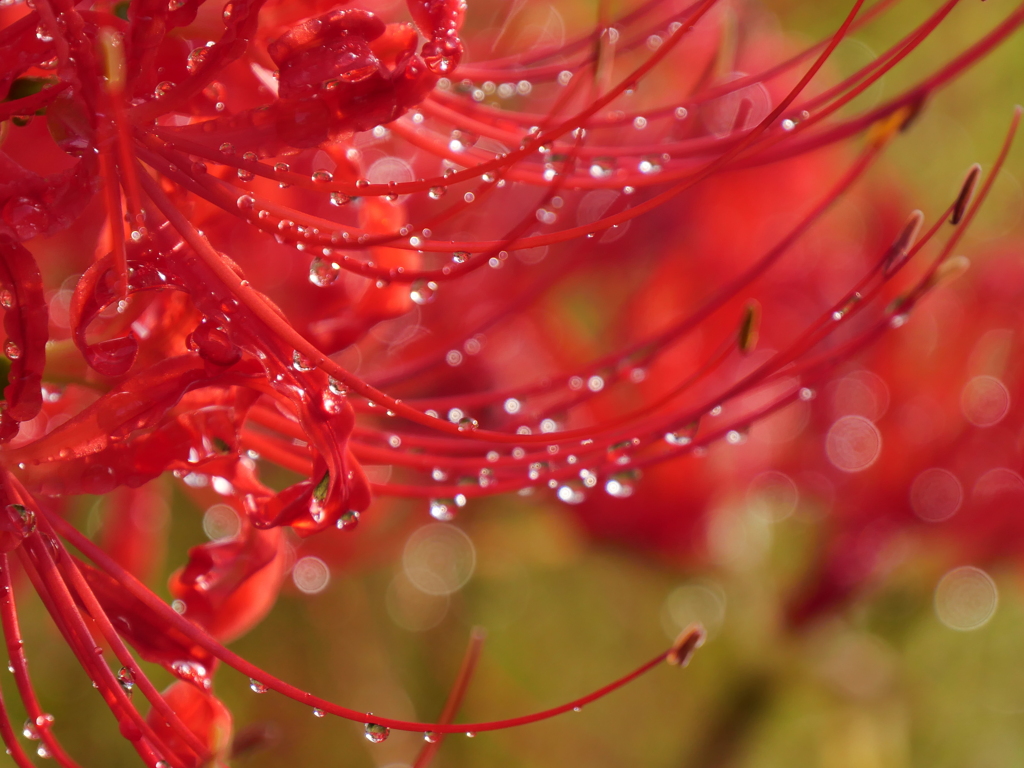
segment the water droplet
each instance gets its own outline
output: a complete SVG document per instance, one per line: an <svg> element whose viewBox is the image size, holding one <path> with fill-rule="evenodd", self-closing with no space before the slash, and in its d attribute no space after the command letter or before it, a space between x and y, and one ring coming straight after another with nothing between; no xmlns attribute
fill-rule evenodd
<svg viewBox="0 0 1024 768"><path fill-rule="evenodd" d="M321 402L324 412L331 416L336 415L342 412L345 400L344 397L328 390L322 394Z"/></svg>
<svg viewBox="0 0 1024 768"><path fill-rule="evenodd" d="M4 309L11 309L14 305L15 301L14 294L7 288L0 290L0 306Z"/></svg>
<svg viewBox="0 0 1024 768"><path fill-rule="evenodd" d="M316 257L311 262L309 272L309 281L314 285L321 287L326 287L334 283L339 276L341 270L340 265L327 259Z"/></svg>
<svg viewBox="0 0 1024 768"><path fill-rule="evenodd" d="M385 726L373 723L366 723L364 730L365 739L373 743L380 743L386 740L390 733L390 729Z"/></svg>
<svg viewBox="0 0 1024 768"><path fill-rule="evenodd" d="M429 189L428 195L432 199L437 200L444 196L447 192L447 188L443 186L434 186Z"/></svg>
<svg viewBox="0 0 1024 768"><path fill-rule="evenodd" d="M191 51L188 56L186 64L189 73L194 74L200 67L207 58L209 53L209 49L205 47L200 47Z"/></svg>
<svg viewBox="0 0 1024 768"><path fill-rule="evenodd" d="M415 304L424 305L433 302L438 285L433 281L417 280L412 285L410 289L410 297Z"/></svg>
<svg viewBox="0 0 1024 768"><path fill-rule="evenodd" d="M336 523L336 527L340 530L351 530L357 526L360 518L360 513L355 510L348 510L340 515Z"/></svg>
<svg viewBox="0 0 1024 768"><path fill-rule="evenodd" d="M425 731L423 737L425 742L433 744L440 742L441 735L433 731Z"/></svg>
<svg viewBox="0 0 1024 768"><path fill-rule="evenodd" d="M255 200L251 195L243 195L238 197L236 203L238 208L243 211L250 211L254 208Z"/></svg>
<svg viewBox="0 0 1024 768"><path fill-rule="evenodd" d="M293 352L292 366L296 371L305 372L312 371L316 367L311 360L297 350Z"/></svg>
<svg viewBox="0 0 1024 768"><path fill-rule="evenodd" d="M464 416L458 420L458 429L463 432L475 430L479 426L479 422L473 418L468 416Z"/></svg>
<svg viewBox="0 0 1024 768"><path fill-rule="evenodd" d="M455 499L431 499L429 502L429 511L431 516L436 520L443 522L454 520L458 506Z"/></svg>
<svg viewBox="0 0 1024 768"><path fill-rule="evenodd" d="M20 347L12 340L8 339L4 345L4 353L12 361L20 358L22 353Z"/></svg>
<svg viewBox="0 0 1024 768"><path fill-rule="evenodd" d="M174 84L169 81L162 81L156 85L154 89L154 96L159 99L164 97L173 90Z"/></svg>
<svg viewBox="0 0 1024 768"><path fill-rule="evenodd" d="M611 496L615 498L627 498L633 495L635 488L633 475L629 473L621 473L615 475L606 481L605 486L605 491Z"/></svg>
<svg viewBox="0 0 1024 768"><path fill-rule="evenodd" d="M330 194L330 201L332 205L339 207L344 206L350 203L352 199L350 196L341 192L335 191Z"/></svg>
<svg viewBox="0 0 1024 768"><path fill-rule="evenodd" d="M267 686L261 682L253 678L250 678L250 689L254 692L258 694L262 694L267 692L268 690Z"/></svg>
<svg viewBox="0 0 1024 768"><path fill-rule="evenodd" d="M638 165L638 169L642 174L649 175L657 174L662 170L661 159L657 157L648 157L642 159Z"/></svg>
<svg viewBox="0 0 1024 768"><path fill-rule="evenodd" d="M321 718L325 717L325 711L320 708L315 708L311 711L314 717Z"/></svg>
<svg viewBox="0 0 1024 768"><path fill-rule="evenodd" d="M118 680L122 688L129 697L131 696L135 683L135 675L133 670L129 667L122 667L117 674Z"/></svg>
<svg viewBox="0 0 1024 768"><path fill-rule="evenodd" d="M333 179L333 174L323 169L312 172L311 179L314 183L321 184L330 183Z"/></svg>
<svg viewBox="0 0 1024 768"><path fill-rule="evenodd" d="M35 33L36 38L41 42L47 43L52 41L53 38L45 24L40 23L37 27Z"/></svg>
<svg viewBox="0 0 1024 768"><path fill-rule="evenodd" d="M597 179L606 178L610 176L614 173L615 169L614 164L610 161L601 159L593 161L589 168L590 177Z"/></svg>
<svg viewBox="0 0 1024 768"><path fill-rule="evenodd" d="M575 483L567 483L558 487L556 494L559 500L566 504L575 505L582 503L585 499L585 495L582 489Z"/></svg>

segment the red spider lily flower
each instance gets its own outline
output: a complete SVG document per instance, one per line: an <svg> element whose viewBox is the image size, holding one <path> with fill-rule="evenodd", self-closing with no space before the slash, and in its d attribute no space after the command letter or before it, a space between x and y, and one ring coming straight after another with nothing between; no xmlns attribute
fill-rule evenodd
<svg viewBox="0 0 1024 768"><path fill-rule="evenodd" d="M436 520L448 521L475 496L549 489L572 505L600 484L614 497L630 496L641 471L741 440L751 426L805 400L917 305L957 263L949 259L1004 159L1018 121L973 201L967 190L930 224L884 209L873 213L873 234L844 253L843 268L820 291L790 255L918 113L928 98L1024 24L1023 5L912 88L852 118L839 111L916 49L960 4L949 0L869 65L840 81L821 86L829 56L853 28L883 19L894 0L865 8L858 0L833 36L779 61L777 38L737 48L725 2L650 0L563 45L485 58L500 43L460 0L408 0L411 22L390 21L364 9L242 0L216 5L190 0L82 4L40 0L0 8L4 134L0 183L0 294L9 363L0 426L0 614L17 687L40 751L71 767L29 679L17 618L11 562L16 561L145 765L184 768L227 759L233 720L212 689L221 663L315 711L361 722L374 743L394 729L424 731L433 745L445 734L502 729L551 717L602 697L664 661L683 666L704 637L691 627L664 653L595 692L544 712L483 723L452 723L480 649L475 637L444 714L434 724L376 716L324 700L258 668L226 647L270 611L290 564L287 528L299 537L344 535L381 496L418 497ZM172 608L140 581L161 539L101 532L99 547L67 521L63 501L82 494L125 494L113 526L167 473L196 498L218 498L238 524L231 537L194 547L171 580ZM590 291L577 316L551 312L552 295ZM30 764L2 707L0 733L19 766ZM161 693L132 652L180 678ZM395 465L396 479L371 484L364 464ZM906 266L933 245L938 255L912 279ZM835 145L862 134L862 149L853 159ZM152 707L144 718L132 698L136 687ZM302 478L279 488L275 468Z"/></svg>

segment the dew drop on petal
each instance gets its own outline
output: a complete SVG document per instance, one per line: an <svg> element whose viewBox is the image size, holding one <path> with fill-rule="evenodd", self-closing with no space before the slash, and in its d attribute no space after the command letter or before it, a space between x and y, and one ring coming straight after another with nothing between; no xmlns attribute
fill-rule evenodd
<svg viewBox="0 0 1024 768"><path fill-rule="evenodd" d="M194 74L208 57L209 49L205 47L199 47L190 52L187 59L186 66L189 74Z"/></svg>
<svg viewBox="0 0 1024 768"><path fill-rule="evenodd" d="M336 523L336 527L340 530L351 530L357 526L360 518L360 513L355 510L347 510L340 515Z"/></svg>

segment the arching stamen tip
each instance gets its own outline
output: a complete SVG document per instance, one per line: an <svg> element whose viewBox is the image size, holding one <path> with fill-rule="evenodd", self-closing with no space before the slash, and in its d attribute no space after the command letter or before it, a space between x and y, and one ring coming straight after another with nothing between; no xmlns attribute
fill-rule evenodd
<svg viewBox="0 0 1024 768"><path fill-rule="evenodd" d="M914 210L908 218L902 229L886 253L883 269L884 275L888 276L895 272L905 261L910 250L914 247L924 223L924 213L919 210Z"/></svg>
<svg viewBox="0 0 1024 768"><path fill-rule="evenodd" d="M879 119L871 125L867 135L867 140L869 144L880 147L886 144L894 135L907 127L920 110L920 103L913 105L905 105L886 117Z"/></svg>
<svg viewBox="0 0 1024 768"><path fill-rule="evenodd" d="M972 199L980 177L982 169L980 164L976 163L969 168L960 191L954 204L950 219L950 223L955 226L961 222Z"/></svg>
<svg viewBox="0 0 1024 768"><path fill-rule="evenodd" d="M685 667L696 650L703 645L706 639L706 631L700 623L694 623L689 626L678 636L666 657L666 661L673 666Z"/></svg>
<svg viewBox="0 0 1024 768"><path fill-rule="evenodd" d="M737 333L737 344L739 351L743 354L747 354L755 348L758 340L761 311L761 307L758 301L752 299L744 306L744 313Z"/></svg>
<svg viewBox="0 0 1024 768"><path fill-rule="evenodd" d="M965 255L957 255L941 263L938 268L932 276L927 286L929 290L941 284L948 283L958 278L962 275L969 269L971 262Z"/></svg>

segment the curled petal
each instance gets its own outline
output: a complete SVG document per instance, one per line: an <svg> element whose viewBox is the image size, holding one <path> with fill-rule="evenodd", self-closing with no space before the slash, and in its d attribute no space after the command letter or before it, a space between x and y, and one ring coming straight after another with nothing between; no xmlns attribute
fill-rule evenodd
<svg viewBox="0 0 1024 768"><path fill-rule="evenodd" d="M184 661L197 665L209 671L215 663L214 657L205 649L191 641L187 636L171 627L156 613L141 601L123 589L115 579L103 572L83 563L77 563L88 583L111 622L125 640L132 645L142 658L148 661L161 664L169 669Z"/></svg>
<svg viewBox="0 0 1024 768"><path fill-rule="evenodd" d="M162 692L162 696L181 721L209 750L218 765L227 757L233 730L232 716L226 706L212 694L184 681L177 681ZM180 762L190 768L199 768L199 760L180 737L159 715L156 710L151 710L147 720L154 731L173 752Z"/></svg>
<svg viewBox="0 0 1024 768"><path fill-rule="evenodd" d="M221 642L229 642L243 634L262 619L272 607L287 572L288 556L287 544L280 529L261 531L247 525L243 534L228 541L211 543L191 548L187 565L172 576L170 584L171 593L186 604L186 617L202 626Z"/></svg>

